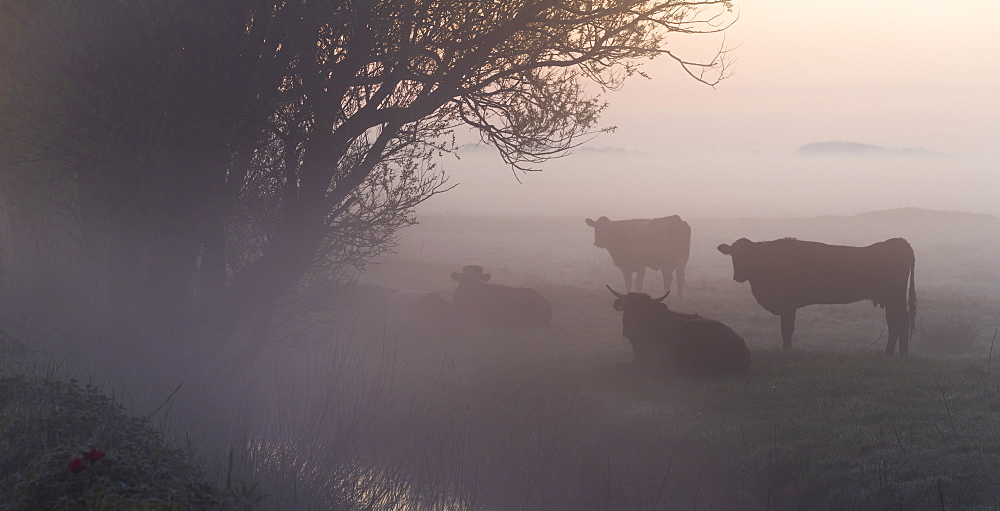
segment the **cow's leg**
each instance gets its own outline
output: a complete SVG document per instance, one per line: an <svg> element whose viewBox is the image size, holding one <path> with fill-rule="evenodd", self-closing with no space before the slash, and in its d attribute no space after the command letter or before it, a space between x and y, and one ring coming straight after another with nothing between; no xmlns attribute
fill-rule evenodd
<svg viewBox="0 0 1000 511"><path fill-rule="evenodd" d="M685 281L685 266L681 266L676 269L677 279L678 298L683 298L684 293Z"/></svg>
<svg viewBox="0 0 1000 511"><path fill-rule="evenodd" d="M908 344L910 333L910 318L906 308L903 306L900 310L900 318L898 334L899 344L899 352L900 356L905 356L908 352Z"/></svg>
<svg viewBox="0 0 1000 511"><path fill-rule="evenodd" d="M792 336L794 331L794 327L796 315L796 310L794 309L789 312L786 312L781 315L781 331L783 343L783 349L790 349L792 344Z"/></svg>
<svg viewBox="0 0 1000 511"><path fill-rule="evenodd" d="M627 293L631 292L632 288L632 271L622 268L621 270L625 284L626 292Z"/></svg>
<svg viewBox="0 0 1000 511"><path fill-rule="evenodd" d="M641 267L636 272L636 284L635 286L636 292L642 292L642 290L645 273L646 267Z"/></svg>
<svg viewBox="0 0 1000 511"><path fill-rule="evenodd" d="M662 274L664 290L664 293L668 293L671 289L673 277L673 270L665 268L661 272Z"/></svg>
<svg viewBox="0 0 1000 511"><path fill-rule="evenodd" d="M887 344L884 353L885 355L890 357L894 355L897 339L897 328L889 308L886 308L886 316L888 332Z"/></svg>
<svg viewBox="0 0 1000 511"><path fill-rule="evenodd" d="M900 340L900 355L905 354L907 348L902 336L906 325L906 313L905 308L899 308L892 306L885 307L888 332L888 340L885 352L885 356L893 356L895 351L897 340Z"/></svg>

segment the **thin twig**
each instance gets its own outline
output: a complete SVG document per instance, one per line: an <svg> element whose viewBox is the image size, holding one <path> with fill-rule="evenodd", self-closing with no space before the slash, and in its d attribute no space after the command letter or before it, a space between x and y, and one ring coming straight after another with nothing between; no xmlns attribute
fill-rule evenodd
<svg viewBox="0 0 1000 511"><path fill-rule="evenodd" d="M694 427L692 427L677 443L671 451L667 458L667 461L665 465L665 471L656 500L652 509L658 509L665 485L672 468L674 458L684 444L694 431Z"/></svg>
<svg viewBox="0 0 1000 511"><path fill-rule="evenodd" d="M697 511L700 491L700 485L702 473L699 469L697 476L696 488L695 491L693 507L693 511Z"/></svg>
<svg viewBox="0 0 1000 511"><path fill-rule="evenodd" d="M995 330L991 344L987 364L985 376L984 381L984 388L983 393L985 394L987 390L988 386L988 380L990 369L992 355L998 329Z"/></svg>
<svg viewBox="0 0 1000 511"><path fill-rule="evenodd" d="M943 387L938 380L937 384L948 415L948 416L952 431L956 435L958 435L958 432L954 422L954 420L944 392Z"/></svg>
<svg viewBox="0 0 1000 511"><path fill-rule="evenodd" d="M905 450L902 444L898 429L894 428L894 432L897 442L898 447L900 448L901 452L905 452Z"/></svg>
<svg viewBox="0 0 1000 511"><path fill-rule="evenodd" d="M611 492L612 480L612 475L610 455L607 458L606 498L604 509L606 511L610 509Z"/></svg>
<svg viewBox="0 0 1000 511"><path fill-rule="evenodd" d="M748 393L749 391L751 368L749 365L747 368L745 380L744 385L744 393Z"/></svg>
<svg viewBox="0 0 1000 511"><path fill-rule="evenodd" d="M151 412L147 417L147 419L151 418L161 409L169 403L170 403L175 395L180 389L184 381L181 381L177 386L158 407Z"/></svg>
<svg viewBox="0 0 1000 511"><path fill-rule="evenodd" d="M545 455L535 473L528 488L522 507L522 511L527 508L533 489L540 477L542 471L550 457L555 447L559 440L564 427L579 395L581 389L577 388L554 435L554 437Z"/></svg>
<svg viewBox="0 0 1000 511"><path fill-rule="evenodd" d="M859 351L863 351L872 346L878 343L881 339L885 331L884 329L883 329L876 340L868 345L867 345Z"/></svg>

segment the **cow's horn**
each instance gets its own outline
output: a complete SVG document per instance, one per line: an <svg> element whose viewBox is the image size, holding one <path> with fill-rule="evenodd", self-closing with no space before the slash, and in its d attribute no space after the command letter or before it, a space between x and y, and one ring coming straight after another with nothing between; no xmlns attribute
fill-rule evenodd
<svg viewBox="0 0 1000 511"><path fill-rule="evenodd" d="M618 298L623 298L626 296L617 292L608 285L606 283L606 287Z"/></svg>
<svg viewBox="0 0 1000 511"><path fill-rule="evenodd" d="M659 298L655 299L654 298L654 302L661 302L667 298L667 295L668 297L670 293L669 289L666 293L666 294Z"/></svg>

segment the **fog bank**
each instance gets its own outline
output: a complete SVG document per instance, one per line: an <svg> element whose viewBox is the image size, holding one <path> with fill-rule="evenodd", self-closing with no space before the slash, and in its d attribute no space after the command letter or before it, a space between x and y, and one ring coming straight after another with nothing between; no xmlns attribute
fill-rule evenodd
<svg viewBox="0 0 1000 511"><path fill-rule="evenodd" d="M570 156L545 163L539 172L517 173L506 167L493 151L486 149L461 149L458 159L446 157L441 163L458 187L421 205L420 214L613 217L647 217L675 214L704 217L794 217L852 214L868 211L908 207L1000 214L994 195L1000 182L995 163L986 159L946 155L806 156L793 153L699 154L649 148L638 150L600 146L579 148Z"/></svg>

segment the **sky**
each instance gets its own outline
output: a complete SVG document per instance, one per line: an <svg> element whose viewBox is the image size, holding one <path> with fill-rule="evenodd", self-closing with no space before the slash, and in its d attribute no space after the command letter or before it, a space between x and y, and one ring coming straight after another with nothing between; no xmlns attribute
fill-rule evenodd
<svg viewBox="0 0 1000 511"><path fill-rule="evenodd" d="M1000 3L982 0L953 3L899 0L818 2L795 0L736 0L739 19L724 34L735 61L731 76L712 89L691 79L670 60L653 60L643 68L653 79L636 78L605 96L610 105L601 124L618 127L615 132L601 135L567 156L540 166L541 172L516 175L489 151L464 151L459 159L445 157L439 162L459 187L422 205L418 214L632 216L773 217L847 214L906 206L1000 214L1000 102ZM929 157L813 158L794 155L798 146L823 141L849 141L891 148L920 147L937 154ZM722 41L719 36L684 36L671 39L670 46L683 56L710 55Z"/></svg>

